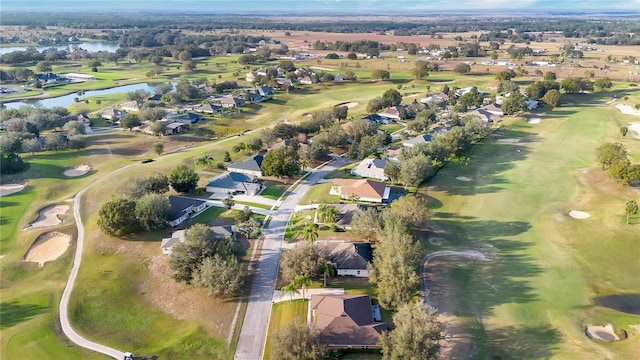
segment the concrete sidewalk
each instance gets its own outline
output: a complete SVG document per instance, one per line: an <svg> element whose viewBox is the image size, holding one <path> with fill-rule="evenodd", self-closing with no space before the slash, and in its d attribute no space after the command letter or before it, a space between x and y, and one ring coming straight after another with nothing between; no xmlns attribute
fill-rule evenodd
<svg viewBox="0 0 640 360"><path fill-rule="evenodd" d="M312 295L344 295L344 288L313 288L311 289L306 289L304 292L304 299L310 299ZM275 289L272 302L275 303L293 300L302 299L303 297L303 293L302 289L298 289L292 293L276 290Z"/></svg>

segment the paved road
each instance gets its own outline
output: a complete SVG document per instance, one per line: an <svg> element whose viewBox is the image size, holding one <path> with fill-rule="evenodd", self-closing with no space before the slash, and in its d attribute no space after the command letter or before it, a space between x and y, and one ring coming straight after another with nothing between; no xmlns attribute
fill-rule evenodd
<svg viewBox="0 0 640 360"><path fill-rule="evenodd" d="M265 343L277 274L282 243L287 222L292 212L303 196L311 187L330 172L345 164L346 160L342 158L338 158L321 169L314 169L308 177L302 181L298 187L289 194L272 218L267 229L263 230L265 237L256 269L246 311L237 346L234 359L241 360L255 360L262 359Z"/></svg>

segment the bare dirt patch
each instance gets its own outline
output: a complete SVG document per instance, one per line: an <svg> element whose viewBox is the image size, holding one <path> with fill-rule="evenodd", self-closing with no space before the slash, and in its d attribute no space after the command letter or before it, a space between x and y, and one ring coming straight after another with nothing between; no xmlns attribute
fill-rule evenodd
<svg viewBox="0 0 640 360"><path fill-rule="evenodd" d="M24 229L30 228L47 227L57 225L63 221L57 216L66 213L69 209L69 205L50 205L40 210L39 213L38 219Z"/></svg>
<svg viewBox="0 0 640 360"><path fill-rule="evenodd" d="M65 252L71 241L71 236L67 234L59 232L50 232L40 235L38 238L32 245L25 255L25 261L32 262L37 262L42 267L47 262L55 260Z"/></svg>
<svg viewBox="0 0 640 360"><path fill-rule="evenodd" d="M63 175L69 177L78 177L87 174L91 169L92 168L88 165L84 164L76 166L75 166L64 170Z"/></svg>
<svg viewBox="0 0 640 360"><path fill-rule="evenodd" d="M586 334L589 338L603 341L617 341L621 340L620 338L614 331L612 324L607 324L603 326L587 326L585 330Z"/></svg>
<svg viewBox="0 0 640 360"><path fill-rule="evenodd" d="M22 191L26 186L26 182L21 184L8 184L0 185L0 197L8 195Z"/></svg>
<svg viewBox="0 0 640 360"><path fill-rule="evenodd" d="M460 176L456 177L457 180L465 182L469 182L473 180L474 179L472 179L468 177L463 176Z"/></svg>
<svg viewBox="0 0 640 360"><path fill-rule="evenodd" d="M572 210L570 211L569 212L569 216L576 219L585 219L590 217L591 215L587 212L576 210Z"/></svg>

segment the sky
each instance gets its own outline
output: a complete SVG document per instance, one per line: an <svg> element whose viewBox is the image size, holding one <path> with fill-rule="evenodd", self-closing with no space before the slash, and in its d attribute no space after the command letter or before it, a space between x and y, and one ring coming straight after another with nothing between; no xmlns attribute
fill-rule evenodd
<svg viewBox="0 0 640 360"><path fill-rule="evenodd" d="M1 0L0 5L0 13L6 11L82 11L93 10L97 12L104 11L123 11L144 9L158 11L181 11L229 13L243 13L258 14L262 12L275 13L279 12L312 13L326 12L341 13L363 13L373 15L403 12L413 12L417 15L434 11L473 10L498 11L502 10L587 11L630 11L640 13L640 0L475 0L413 0L409 1L393 0L108 0Z"/></svg>

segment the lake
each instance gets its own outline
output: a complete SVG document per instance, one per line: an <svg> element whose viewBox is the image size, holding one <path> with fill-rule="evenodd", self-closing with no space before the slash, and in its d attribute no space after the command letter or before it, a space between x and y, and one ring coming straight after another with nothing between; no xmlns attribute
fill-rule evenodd
<svg viewBox="0 0 640 360"><path fill-rule="evenodd" d="M4 103L5 107L9 109L16 109L22 106L39 106L47 108L58 107L66 107L75 103L75 98L83 99L87 97L112 94L132 92L138 90L144 90L150 93L155 93L155 89L147 83L140 83L138 84L126 85L100 90L91 90L85 91L83 95L78 95L74 93L67 95L46 99L11 102ZM175 86L177 83L171 83Z"/></svg>
<svg viewBox="0 0 640 360"><path fill-rule="evenodd" d="M91 52L106 51L111 52L115 52L119 47L117 43L98 42L94 43L83 42L83 43L63 45L35 46L35 49L41 52L48 49L52 48L56 48L58 50L67 50L82 49ZM18 51L24 51L31 47L23 46L17 46L13 47L0 47L0 55L11 52Z"/></svg>

